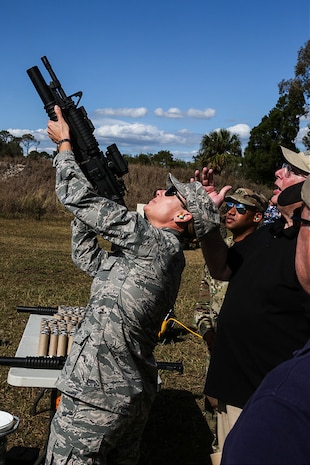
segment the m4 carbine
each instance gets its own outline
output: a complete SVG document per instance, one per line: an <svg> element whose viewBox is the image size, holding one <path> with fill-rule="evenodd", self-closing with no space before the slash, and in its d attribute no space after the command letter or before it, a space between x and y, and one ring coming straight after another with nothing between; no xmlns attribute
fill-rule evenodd
<svg viewBox="0 0 310 465"><path fill-rule="evenodd" d="M63 116L70 129L70 137L75 158L83 172L97 193L118 203L124 205L124 197L126 190L124 181L120 178L128 172L128 165L115 144L108 146L105 155L100 149L98 143L93 134L95 129L83 106L78 107L83 92L79 91L69 96L66 95L49 62L45 55L41 59L52 80L48 86L37 66L28 69L27 72L43 103L46 112L51 120L57 121L57 117L54 110L56 104L61 108ZM73 97L78 100L76 102Z"/></svg>

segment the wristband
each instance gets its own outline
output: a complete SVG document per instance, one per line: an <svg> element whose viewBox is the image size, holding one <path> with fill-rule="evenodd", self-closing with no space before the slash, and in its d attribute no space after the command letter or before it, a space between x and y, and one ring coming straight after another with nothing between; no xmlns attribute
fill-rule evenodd
<svg viewBox="0 0 310 465"><path fill-rule="evenodd" d="M71 144L72 146L71 140L67 138L66 138L64 139L63 139L57 142L57 149L59 152L59 147L60 147L62 143L67 142Z"/></svg>

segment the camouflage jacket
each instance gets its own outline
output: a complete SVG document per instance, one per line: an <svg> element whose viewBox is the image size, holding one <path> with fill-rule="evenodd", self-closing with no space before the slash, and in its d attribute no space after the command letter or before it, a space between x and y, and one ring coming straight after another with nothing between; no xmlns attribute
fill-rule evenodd
<svg viewBox="0 0 310 465"><path fill-rule="evenodd" d="M75 217L72 223L72 256L75 263L84 271L93 277L90 298L86 314L76 335L66 363L57 382L57 388L61 391L95 406L115 412L125 413L129 410L132 399L143 391L153 397L156 392L157 374L156 365L152 353L156 344L162 320L174 303L177 296L182 272L185 265L184 256L178 233L172 230L155 228L137 212L129 212L127 208L97 195L74 160L73 152L67 151L58 154L53 162L56 169L56 192L59 199ZM98 243L98 235L114 244L114 252L109 252L101 248Z"/></svg>

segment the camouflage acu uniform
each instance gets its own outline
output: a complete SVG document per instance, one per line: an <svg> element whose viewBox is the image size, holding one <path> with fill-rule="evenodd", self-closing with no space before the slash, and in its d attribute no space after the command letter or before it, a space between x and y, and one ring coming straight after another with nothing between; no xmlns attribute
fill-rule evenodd
<svg viewBox="0 0 310 465"><path fill-rule="evenodd" d="M206 264L205 263L203 270L203 274L200 287L199 297L194 310L194 320L198 330L208 345L207 360L207 368L209 363L210 355L214 341L216 330L218 315L225 297L228 284L228 281L223 281L217 280L212 277ZM233 239L231 235L224 239L229 248L234 244Z"/></svg>
<svg viewBox="0 0 310 465"><path fill-rule="evenodd" d="M74 262L84 271L93 277L90 299L85 316L77 333L68 359L57 381L56 387L63 393L60 405L52 422L46 464L132 465L137 463L139 443L157 387L157 371L153 353L162 320L175 302L185 261L178 232L170 229L158 229L149 224L139 213L129 212L126 208L96 194L74 161L72 151L58 153L54 163L56 170L56 191L60 200L75 216L72 225L72 254ZM113 243L113 252L104 251L98 244L97 235Z"/></svg>

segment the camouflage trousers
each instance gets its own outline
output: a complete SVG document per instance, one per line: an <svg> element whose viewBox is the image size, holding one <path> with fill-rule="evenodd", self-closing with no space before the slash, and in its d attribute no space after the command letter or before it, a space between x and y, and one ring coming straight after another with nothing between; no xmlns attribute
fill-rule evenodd
<svg viewBox="0 0 310 465"><path fill-rule="evenodd" d="M148 416L151 405L147 405L146 400L135 402L135 408L130 410L130 415L123 415L100 409L62 394L60 403L52 421L46 457L45 465L137 465L139 458L139 449L141 438Z"/></svg>

